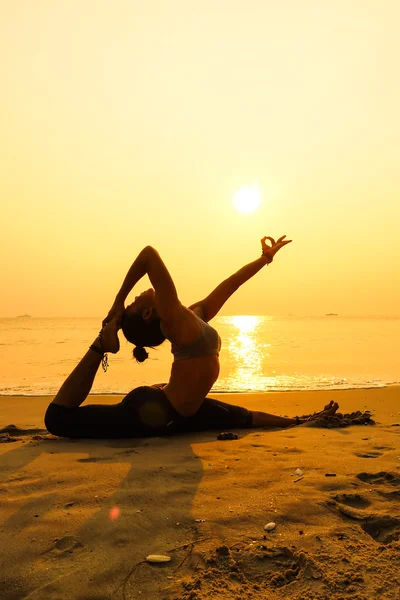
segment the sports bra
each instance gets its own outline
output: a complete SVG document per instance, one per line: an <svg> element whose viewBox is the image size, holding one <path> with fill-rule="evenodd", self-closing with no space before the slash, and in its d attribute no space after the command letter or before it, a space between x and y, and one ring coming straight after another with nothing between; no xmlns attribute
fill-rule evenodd
<svg viewBox="0 0 400 600"><path fill-rule="evenodd" d="M219 356L219 352L221 347L221 340L217 331L195 313L193 313L201 326L201 330L199 338L189 345L184 346L178 345L171 341L171 351L174 356L174 361L184 360L198 357L214 355ZM165 334L161 325L160 324L161 331Z"/></svg>

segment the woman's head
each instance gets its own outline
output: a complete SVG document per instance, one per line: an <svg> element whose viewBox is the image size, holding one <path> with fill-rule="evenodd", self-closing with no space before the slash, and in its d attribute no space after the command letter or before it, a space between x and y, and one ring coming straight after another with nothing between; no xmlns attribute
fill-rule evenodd
<svg viewBox="0 0 400 600"><path fill-rule="evenodd" d="M154 289L150 289L135 298L134 302L126 308L121 326L126 339L136 346L133 351L134 356L138 362L142 362L149 356L144 347L153 347L161 344L166 339L160 328L160 319L157 314L155 307Z"/></svg>

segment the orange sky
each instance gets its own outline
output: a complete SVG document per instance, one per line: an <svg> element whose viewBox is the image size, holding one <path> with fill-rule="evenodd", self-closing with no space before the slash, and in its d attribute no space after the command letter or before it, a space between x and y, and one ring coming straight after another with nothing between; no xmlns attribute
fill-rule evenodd
<svg viewBox="0 0 400 600"><path fill-rule="evenodd" d="M335 312L348 315L394 315L400 313L400 120L399 39L400 5L396 0L324 0L241 0L163 1L106 0L2 0L0 8L1 93L0 102L1 295L0 317L28 313L37 316L104 316L129 266L141 248L149 243L158 249L174 277L182 303L191 303L205 296L219 281L259 255L259 239L264 235L280 236L285 233L295 241L227 303L222 314L314 315ZM256 181L264 193L261 209L253 215L239 215L232 206L232 196L237 189ZM136 289L149 287L145 280Z"/></svg>

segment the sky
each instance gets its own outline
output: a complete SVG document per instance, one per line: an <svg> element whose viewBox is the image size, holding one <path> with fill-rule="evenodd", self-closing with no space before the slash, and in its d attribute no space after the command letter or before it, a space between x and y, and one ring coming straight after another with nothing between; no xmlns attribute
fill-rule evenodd
<svg viewBox="0 0 400 600"><path fill-rule="evenodd" d="M400 4L397 0L168 0L2 0L0 7L0 197L1 209L0 316L105 316L133 260L144 246L152 245L159 251L174 279L181 301L186 305L202 299L225 278L260 255L260 237L286 235L294 241L228 301L220 314L317 315L333 312L343 315L400 315L400 73L398 68ZM251 215L239 214L231 202L236 190L256 183L263 194L260 209ZM134 288L134 294L150 287L146 277Z"/></svg>

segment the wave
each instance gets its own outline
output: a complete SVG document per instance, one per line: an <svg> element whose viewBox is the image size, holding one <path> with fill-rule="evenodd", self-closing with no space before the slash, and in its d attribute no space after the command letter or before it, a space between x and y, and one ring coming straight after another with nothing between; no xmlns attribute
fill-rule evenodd
<svg viewBox="0 0 400 600"><path fill-rule="evenodd" d="M318 384L311 386L293 383L292 385L281 386L277 385L273 386L253 386L233 387L215 386L210 392L210 394L250 394L276 392L330 391L339 390L366 389L384 388L393 385L400 385L400 381L392 381L388 382L378 381L352 382L337 381L328 385ZM15 397L53 397L59 389L39 388L24 386L25 387L5 388L0 388L0 396ZM124 396L132 390L130 389L124 389L116 390L104 389L89 393L92 396L100 396L104 395L111 396Z"/></svg>

